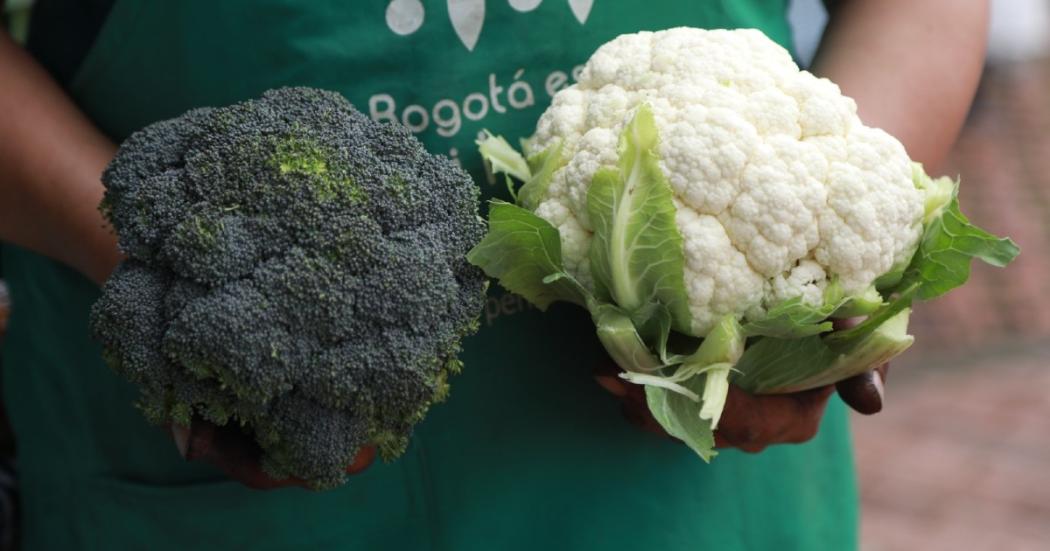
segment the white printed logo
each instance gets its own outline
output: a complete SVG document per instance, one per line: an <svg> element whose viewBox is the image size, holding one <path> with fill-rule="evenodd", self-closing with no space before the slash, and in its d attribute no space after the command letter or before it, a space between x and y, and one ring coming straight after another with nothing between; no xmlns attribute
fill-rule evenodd
<svg viewBox="0 0 1050 551"><path fill-rule="evenodd" d="M468 51L473 51L484 23L485 5L485 0L447 0L447 4L450 20L456 33Z"/></svg>
<svg viewBox="0 0 1050 551"><path fill-rule="evenodd" d="M455 32L468 51L473 51L483 28L485 17L485 0L446 0L450 21ZM425 10L421 0L391 0L385 13L386 22L391 31L402 36L409 35L417 31L423 24L425 17ZM568 0L569 9L580 24L585 24L589 16L594 0ZM523 13L536 9L544 0L507 0L508 4L516 11Z"/></svg>
<svg viewBox="0 0 1050 551"><path fill-rule="evenodd" d="M420 0L392 0L388 6L386 12L386 21L389 28L395 33L401 35L408 35L414 33L422 24L424 20L424 8Z"/></svg>
<svg viewBox="0 0 1050 551"><path fill-rule="evenodd" d="M593 4L593 0L569 0L569 4L572 11L577 20L582 24L584 24L589 16Z"/></svg>

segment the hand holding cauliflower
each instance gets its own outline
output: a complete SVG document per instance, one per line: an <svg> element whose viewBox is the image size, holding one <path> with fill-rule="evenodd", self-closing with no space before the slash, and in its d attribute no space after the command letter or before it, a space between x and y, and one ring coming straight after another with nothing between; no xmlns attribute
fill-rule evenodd
<svg viewBox="0 0 1050 551"><path fill-rule="evenodd" d="M513 204L493 203L488 236L469 258L504 285L542 307L558 299L588 307L603 343L630 381L645 385L650 409L667 432L684 440L705 459L712 455L713 436L731 381L749 392L786 392L826 385L873 368L905 350L914 339L906 333L911 301L936 297L967 281L971 257L1002 267L1018 253L1015 245L972 226L958 210L956 182L930 179L893 136L859 121L854 103L831 82L798 69L786 51L759 32L680 28L621 36L599 48L586 65L577 84L558 93L525 146L525 159L500 138L490 137L479 145L494 169L524 181ZM868 316L853 329L832 332L831 318Z"/></svg>

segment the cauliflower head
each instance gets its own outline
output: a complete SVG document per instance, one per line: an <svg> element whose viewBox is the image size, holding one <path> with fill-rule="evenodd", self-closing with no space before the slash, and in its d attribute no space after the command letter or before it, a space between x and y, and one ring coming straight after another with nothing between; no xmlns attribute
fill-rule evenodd
<svg viewBox="0 0 1050 551"><path fill-rule="evenodd" d="M674 194L675 222L683 238L685 283L695 336L705 336L721 318L758 319L776 304L795 297L819 307L829 283L836 280L847 295L858 295L871 288L876 278L911 258L922 232L924 194L914 184L912 164L901 143L883 130L865 126L856 114L856 105L835 84L798 68L786 50L756 30L709 30L680 28L620 36L599 48L587 62L577 83L557 93L526 146L531 154L560 146L562 162L537 202L536 213L559 230L565 269L585 286L594 285L587 256L594 228L587 212L587 191L597 170L617 164L617 140L640 104L649 105L659 133L659 164Z"/></svg>

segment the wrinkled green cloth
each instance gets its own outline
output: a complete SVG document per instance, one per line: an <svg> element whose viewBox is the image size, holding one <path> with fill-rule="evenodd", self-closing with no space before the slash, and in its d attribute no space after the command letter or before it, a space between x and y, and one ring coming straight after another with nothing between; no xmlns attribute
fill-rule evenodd
<svg viewBox="0 0 1050 551"><path fill-rule="evenodd" d="M2 256L16 306L3 359L3 392L18 438L22 491L22 524L25 549L383 549L488 550L563 549L754 549L845 550L856 546L857 500L844 407L833 400L818 438L805 445L775 447L755 456L727 450L706 466L687 447L636 429L621 417L618 401L595 385L589 372L603 357L587 316L577 308L557 307L542 315L515 296L491 290L479 333L465 344L465 372L452 380L452 395L421 424L406 455L394 463L375 465L340 489L318 494L294 488L259 493L227 480L209 465L182 462L165 431L147 424L133 406L136 390L105 367L87 329L88 310L97 296L96 287L72 271L38 255L6 245ZM621 33L686 25L705 27L758 27L785 46L790 40L783 1L565 0L347 2L343 0L118 0L109 8L86 56L57 44L76 23L75 0L42 0L29 42L90 118L116 141L143 126L199 106L230 104L282 85L307 85L341 91L364 112L411 126L432 151L455 157L481 181L486 196L504 196L503 183L489 184L472 141L484 127L515 140L528 134L555 90L572 82L572 73L598 45ZM446 6L485 6L481 17Z"/></svg>

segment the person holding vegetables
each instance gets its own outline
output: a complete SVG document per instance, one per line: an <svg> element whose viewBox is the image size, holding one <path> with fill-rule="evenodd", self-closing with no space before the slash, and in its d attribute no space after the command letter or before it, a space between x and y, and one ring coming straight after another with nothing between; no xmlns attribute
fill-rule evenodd
<svg viewBox="0 0 1050 551"><path fill-rule="evenodd" d="M105 367L87 331L87 312L121 255L97 208L103 190L98 177L115 152L115 143L143 126L199 106L230 104L284 84L336 89L373 119L405 124L434 152L449 155L475 176L489 197L505 197L503 185L489 185L474 142L482 128L514 139L530 134L539 115L595 48L620 34L682 26L717 28L756 27L785 47L791 42L784 1L674 2L511 0L507 2L395 0L366 7L339 2L170 2L42 0L35 6L26 50L0 35L0 40L0 229L4 268L14 306L4 353L3 392L19 444L23 541L31 549L232 547L374 549L695 548L707 545L733 549L844 549L856 546L856 495L844 408L830 387L781 396L753 396L732 387L717 432L720 446L758 454L726 450L716 463L704 465L682 444L624 424L620 411L642 428L657 428L634 388L601 369L609 363L582 312L556 306L545 316L492 286L479 334L467 341L450 399L421 423L405 456L391 464L358 462L349 485L323 493L288 487L260 493L247 488L291 486L292 482L268 480L235 432L202 425L173 432L179 452L206 462L184 462L166 433L148 425L134 409L135 390ZM967 112L981 70L987 21L987 2L843 0L829 3L830 22L812 69L856 100L861 120L899 137L913 159L934 167L944 157ZM881 408L884 370L839 385L842 396L865 413Z"/></svg>

